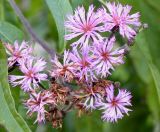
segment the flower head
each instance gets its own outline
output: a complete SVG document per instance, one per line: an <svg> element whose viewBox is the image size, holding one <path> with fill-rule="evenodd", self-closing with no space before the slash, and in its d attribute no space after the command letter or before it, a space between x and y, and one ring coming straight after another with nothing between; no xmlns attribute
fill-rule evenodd
<svg viewBox="0 0 160 132"><path fill-rule="evenodd" d="M27 113L31 116L35 111L37 114L37 118L35 122L36 122L40 123L45 121L45 115L46 111L45 109L45 105L50 104L55 104L55 103L54 99L53 94L52 95L49 91L39 92L38 94L33 91L30 95L30 99L27 100L25 104L28 109Z"/></svg>
<svg viewBox="0 0 160 132"><path fill-rule="evenodd" d="M63 65L58 59L56 55L53 61L52 59L53 67L53 69L51 73L51 76L56 78L60 77L64 77L65 80L70 82L73 78L74 74L74 73L76 66L73 62L70 61L70 55L69 51L64 51Z"/></svg>
<svg viewBox="0 0 160 132"><path fill-rule="evenodd" d="M14 75L10 75L10 81L13 86L21 85L21 88L25 91L27 92L39 86L38 83L41 81L47 80L47 75L43 73L41 73L45 68L46 62L44 60L40 59L36 59L30 58L31 59L27 59L20 62L20 69L23 74L24 72L24 75L18 76Z"/></svg>
<svg viewBox="0 0 160 132"><path fill-rule="evenodd" d="M110 87L107 87L106 90L107 95L106 96L106 102L102 102L102 101L97 103L96 105L98 108L99 106L101 110L104 110L103 114L102 119L110 122L115 122L119 119L121 119L124 115L125 114L129 115L127 114L129 113L127 112L132 111L126 107L129 106L131 106L131 97L132 97L130 92L128 92L125 90L120 90L119 88L118 93L118 94L116 97L114 94L115 89L114 89L113 85L110 85Z"/></svg>
<svg viewBox="0 0 160 132"><path fill-rule="evenodd" d="M79 7L75 10L75 14L73 15L69 15L68 17L68 21L65 22L65 26L69 31L70 33L65 36L66 41L67 40L70 40L77 37L80 37L78 41L74 43L74 45L78 45L79 44L84 46L88 45L89 40L92 39L94 41L98 41L96 40L102 39L102 38L99 33L100 32L101 32L103 27L101 26L102 20L102 19L95 11L94 13L94 8L92 4L89 8L88 13L86 13L84 7Z"/></svg>
<svg viewBox="0 0 160 132"><path fill-rule="evenodd" d="M98 43L95 43L93 47L93 57L94 59L93 64L96 70L97 74L99 74L103 77L106 77L107 74L110 74L110 69L114 70L113 64L114 65L122 64L124 63L123 61L124 53L124 49L119 49L113 50L113 48L115 41L115 37L113 37L109 40L107 39L104 41L102 41Z"/></svg>
<svg viewBox="0 0 160 132"><path fill-rule="evenodd" d="M89 47L87 48L83 48L81 51L81 53L77 51L77 48L74 48L71 54L71 59L77 66L77 72L76 76L81 80L83 80L87 82L91 81L96 80L95 71L93 70L92 63L92 58L90 56L90 49Z"/></svg>
<svg viewBox="0 0 160 132"><path fill-rule="evenodd" d="M110 31L115 27L118 27L119 29L120 34L124 37L127 37L128 39L132 39L136 34L135 28L139 27L141 24L139 20L140 15L141 14L137 13L131 15L129 14L132 7L128 5L124 6L120 5L122 4L117 4L108 2L107 4L106 2L107 9L109 10L109 14L108 11L107 13L105 9L103 10L104 12L102 17L104 17L105 29L105 30Z"/></svg>
<svg viewBox="0 0 160 132"><path fill-rule="evenodd" d="M13 66L17 61L18 63L23 59L31 57L32 49L33 51L32 46L31 48L28 44L27 46L27 42L23 41L20 46L18 43L18 41L15 41L14 44L15 45L5 44L5 46L7 50L7 52L9 56L8 61L8 65L9 67Z"/></svg>

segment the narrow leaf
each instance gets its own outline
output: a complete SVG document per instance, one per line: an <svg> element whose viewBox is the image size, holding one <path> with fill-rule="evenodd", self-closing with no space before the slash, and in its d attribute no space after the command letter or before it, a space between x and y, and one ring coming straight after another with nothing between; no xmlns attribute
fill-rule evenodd
<svg viewBox="0 0 160 132"><path fill-rule="evenodd" d="M23 119L17 112L15 108L15 104L13 99L11 93L8 82L8 77L7 60L5 50L1 42L0 45L0 78L1 76L0 83L0 124L4 126L8 131L13 132L30 132L30 130L29 128Z"/></svg>
<svg viewBox="0 0 160 132"><path fill-rule="evenodd" d="M0 39L5 42L9 42L12 43L16 40L17 40L21 41L23 37L23 33L17 28L11 24L7 22L1 21L0 22Z"/></svg>
<svg viewBox="0 0 160 132"><path fill-rule="evenodd" d="M151 55L149 51L149 47L147 45L147 40L146 42L144 33L140 33L137 38L136 41L138 46L140 50L143 54L144 58L146 61L148 65L152 75L157 91L158 96L159 100L159 104L160 102L160 83L159 79L160 77L160 73L158 69L154 63L153 63Z"/></svg>
<svg viewBox="0 0 160 132"><path fill-rule="evenodd" d="M65 31L64 23L65 21L66 15L72 13L72 8L69 2L69 0L46 0L48 6L52 14L56 24L58 32L59 38L59 46L58 44L57 48L59 52L63 52L63 51L65 47L66 43L64 39Z"/></svg>
<svg viewBox="0 0 160 132"><path fill-rule="evenodd" d="M156 66L152 61L153 56L152 58L148 45L148 44L146 40L146 35L145 37L144 33L140 33L137 37L136 39L136 43L133 48L131 54L130 54L134 63L133 63L136 69L137 74L139 75L140 79L138 83L142 85L142 84L144 85L140 87L143 87L146 93L146 101L149 107L150 111L152 111L152 114L154 118L154 120L158 121L160 118L160 112L159 108L160 106L160 102L159 97L160 97L158 93L160 86L160 84L158 80L158 77L160 77L160 73ZM143 84L144 83L146 84Z"/></svg>

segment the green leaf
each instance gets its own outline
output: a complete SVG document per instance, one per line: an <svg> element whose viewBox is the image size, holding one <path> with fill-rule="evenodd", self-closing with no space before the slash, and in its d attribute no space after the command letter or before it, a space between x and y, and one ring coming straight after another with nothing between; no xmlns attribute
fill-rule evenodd
<svg viewBox="0 0 160 132"><path fill-rule="evenodd" d="M160 123L160 108L159 110L160 104L160 82L159 80L160 76L160 72L159 70L153 61L153 57L151 53L151 51L149 47L149 44L147 40L146 32L142 32L137 36L136 41L136 43L132 51L134 51L131 55L135 65L137 71L142 80L146 83L146 87L145 87L147 91L146 95L147 103L152 113L154 120L152 118L152 122L155 126L155 129L160 130L157 124L159 121Z"/></svg>
<svg viewBox="0 0 160 132"><path fill-rule="evenodd" d="M69 2L69 0L46 0L48 6L52 14L56 24L58 32L59 38L59 44L57 48L59 52L63 52L64 49L66 45L66 43L64 39L65 31L64 23L67 15L68 14L72 13L72 8Z"/></svg>
<svg viewBox="0 0 160 132"><path fill-rule="evenodd" d="M12 43L16 40L17 40L21 41L23 38L23 34L19 29L7 22L1 21L0 22L0 38L2 41Z"/></svg>
<svg viewBox="0 0 160 132"><path fill-rule="evenodd" d="M146 40L146 36L145 36L144 32L143 32L139 34L136 39L136 43L133 48L131 54L130 54L133 60L136 70L138 74L141 79L146 85L144 85L145 88L147 92L146 93L146 100L149 107L152 112L152 114L155 120L153 121L159 121L160 119L160 109L159 111L160 103L160 96L159 92L160 88L160 84L158 78L160 77L160 73L158 69L154 63L153 63L151 54L149 49L148 44ZM140 79L139 82L140 84Z"/></svg>
<svg viewBox="0 0 160 132"><path fill-rule="evenodd" d="M23 34L21 30L20 30L16 27L9 23L4 21L0 21L0 39L4 42L14 43L15 40L22 41L23 37ZM11 92L15 102L16 102L16 107L18 111L19 101L19 95L20 89L11 89Z"/></svg>
<svg viewBox="0 0 160 132"><path fill-rule="evenodd" d="M28 126L23 119L17 112L15 108L15 104L13 99L11 93L8 82L8 77L7 60L5 50L1 42L0 45L0 78L1 76L0 83L0 124L4 126L8 131L13 132L30 132L30 130Z"/></svg>
<svg viewBox="0 0 160 132"><path fill-rule="evenodd" d="M4 12L4 0L0 0L0 20L4 20L5 19Z"/></svg>
<svg viewBox="0 0 160 132"><path fill-rule="evenodd" d="M143 55L143 59L145 59L145 61L146 61L148 65L152 76L156 87L159 100L159 104L160 102L160 83L159 79L160 77L160 73L158 69L154 63L153 62L150 52L148 47L147 42L145 39L145 36L143 32L141 32L136 39L137 45L140 50L140 53L141 51Z"/></svg>

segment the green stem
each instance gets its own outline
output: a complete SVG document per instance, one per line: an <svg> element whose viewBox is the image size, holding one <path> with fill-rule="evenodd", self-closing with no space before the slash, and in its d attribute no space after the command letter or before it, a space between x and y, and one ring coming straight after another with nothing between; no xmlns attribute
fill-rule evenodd
<svg viewBox="0 0 160 132"><path fill-rule="evenodd" d="M42 46L42 48L46 50L46 52L47 52L52 56L50 57L54 58L56 53L55 50L50 48L46 42L39 37L37 35L33 30L33 29L28 21L23 14L20 9L17 5L15 1L16 0L7 0L17 15L24 26L26 30L32 39L38 43L38 44Z"/></svg>

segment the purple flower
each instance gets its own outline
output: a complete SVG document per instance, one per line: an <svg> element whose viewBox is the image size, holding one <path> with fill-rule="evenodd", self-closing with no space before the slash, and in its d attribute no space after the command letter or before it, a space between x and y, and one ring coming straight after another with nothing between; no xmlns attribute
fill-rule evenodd
<svg viewBox="0 0 160 132"><path fill-rule="evenodd" d="M9 56L8 61L8 65L9 67L13 66L17 61L18 63L23 59L31 57L31 54L33 50L31 46L30 48L28 44L27 46L27 42L23 41L20 46L18 43L18 41L16 41L15 40L14 45L6 44L5 45L7 52Z"/></svg>
<svg viewBox="0 0 160 132"><path fill-rule="evenodd" d="M114 89L113 85L110 85L110 87L106 87L106 91L107 95L105 99L106 102L102 102L102 101L97 103L96 106L101 108L100 109L100 110L104 110L102 117L103 120L106 121L113 122L117 122L117 120L122 118L126 113L128 116L128 112L131 111L131 110L127 108L127 106L131 106L131 97L132 97L130 92L125 91L127 90L122 90L118 89L118 94L116 97L114 94L115 89Z"/></svg>
<svg viewBox="0 0 160 132"><path fill-rule="evenodd" d="M34 112L37 113L37 118L35 122L41 123L45 121L45 115L46 111L45 109L45 105L50 104L55 105L55 100L54 102L53 94L51 94L48 90L46 93L46 91L43 93L39 92L38 94L33 91L30 95L30 99L27 100L25 104L25 105L28 109L27 114L29 114L31 116Z"/></svg>
<svg viewBox="0 0 160 132"><path fill-rule="evenodd" d="M75 10L75 14L73 15L69 15L68 17L68 21L65 22L65 26L69 31L70 33L66 35L65 34L65 39L68 40L70 40L74 38L79 37L79 40L77 42L73 43L73 45L77 45L80 44L80 46L84 46L88 45L89 40L92 39L94 41L96 41L102 39L101 35L98 33L101 32L103 27L102 28L101 22L102 24L102 19L98 14L94 12L94 8L92 4L89 8L88 13L86 13L84 7L79 7Z"/></svg>
<svg viewBox="0 0 160 132"><path fill-rule="evenodd" d="M94 44L93 47L93 57L94 59L93 64L96 70L97 74L101 75L101 77L106 77L108 73L109 75L110 73L110 69L114 70L113 65L123 64L124 49L119 49L113 50L113 48L115 41L115 37L112 37L109 41L107 38L104 42L104 40L100 42Z"/></svg>
<svg viewBox="0 0 160 132"><path fill-rule="evenodd" d="M78 53L77 48L74 47L72 52L71 55L71 59L77 66L77 71L76 76L81 80L83 80L87 82L92 81L97 79L95 75L95 71L93 70L92 63L92 59L89 54L90 54L90 49L89 47L85 48L81 48L83 49L79 52Z"/></svg>
<svg viewBox="0 0 160 132"><path fill-rule="evenodd" d="M128 39L132 39L136 34L135 28L137 28L142 24L139 21L140 14L138 13L140 12L131 15L129 14L132 7L128 5L124 6L123 6L120 4L110 3L111 2L107 3L106 4L106 5L109 11L109 14L104 8L102 15L103 18L104 16L105 28L108 32L109 31L113 29L115 27L119 27L119 31L120 33L123 37L127 37Z"/></svg>
<svg viewBox="0 0 160 132"><path fill-rule="evenodd" d="M26 92L27 92L33 89L34 88L39 87L38 82L42 81L47 80L47 75L43 73L41 73L45 68L46 62L44 60L40 59L36 59L30 58L31 59L27 59L20 62L20 69L24 75L19 75L19 76L14 75L10 75L10 81L11 83L14 87L18 85L21 85L21 88Z"/></svg>
<svg viewBox="0 0 160 132"><path fill-rule="evenodd" d="M62 77L65 79L63 80L70 81L73 79L73 78L76 67L76 65L72 62L70 60L70 55L69 51L64 51L63 65L58 59L56 55L53 61L52 59L53 67L53 69L51 73L51 76L57 78Z"/></svg>

